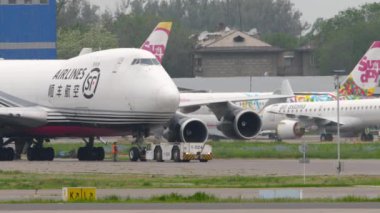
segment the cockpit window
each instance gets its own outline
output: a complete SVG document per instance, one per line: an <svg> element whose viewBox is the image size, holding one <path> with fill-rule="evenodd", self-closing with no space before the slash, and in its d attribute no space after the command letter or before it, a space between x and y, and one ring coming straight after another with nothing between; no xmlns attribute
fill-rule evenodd
<svg viewBox="0 0 380 213"><path fill-rule="evenodd" d="M136 58L138 59L134 59L131 64L131 65L135 65L139 64L144 65L158 65L160 64L157 60L156 58Z"/></svg>
<svg viewBox="0 0 380 213"><path fill-rule="evenodd" d="M153 64L155 65L159 65L161 63L159 62L158 61L155 57L154 59L152 59Z"/></svg>
<svg viewBox="0 0 380 213"><path fill-rule="evenodd" d="M140 59L140 64L145 65L153 65L153 63L151 59Z"/></svg>
<svg viewBox="0 0 380 213"><path fill-rule="evenodd" d="M132 65L138 64L139 60L138 59L134 59L131 64Z"/></svg>

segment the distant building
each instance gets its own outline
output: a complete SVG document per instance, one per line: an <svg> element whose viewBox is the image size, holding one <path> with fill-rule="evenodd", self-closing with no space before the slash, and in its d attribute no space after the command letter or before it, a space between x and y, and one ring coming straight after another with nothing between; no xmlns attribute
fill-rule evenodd
<svg viewBox="0 0 380 213"><path fill-rule="evenodd" d="M56 0L0 0L0 58L11 59L55 59L57 55L56 50Z"/></svg>
<svg viewBox="0 0 380 213"><path fill-rule="evenodd" d="M314 75L318 75L319 71L315 66L312 48L307 47L289 51L273 46L258 39L244 32L234 30L222 31L224 32L210 33L206 36L201 34L200 39L194 51L193 57L193 72L194 76L205 77L220 77L243 76L291 76Z"/></svg>

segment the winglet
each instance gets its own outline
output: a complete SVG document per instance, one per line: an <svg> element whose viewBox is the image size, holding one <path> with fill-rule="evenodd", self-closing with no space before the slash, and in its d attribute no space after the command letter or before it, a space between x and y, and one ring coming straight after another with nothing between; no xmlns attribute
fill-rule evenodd
<svg viewBox="0 0 380 213"><path fill-rule="evenodd" d="M288 79L284 79L286 80L283 80L281 85L281 89L274 92L274 94L283 95L294 96L294 93L292 88Z"/></svg>
<svg viewBox="0 0 380 213"><path fill-rule="evenodd" d="M284 97L269 99L262 108L262 110L266 107L270 105L279 103L283 103L287 102L288 98L292 97L295 95L288 79L286 79L282 81L281 88L274 91L273 94L278 95L282 95L286 97Z"/></svg>
<svg viewBox="0 0 380 213"><path fill-rule="evenodd" d="M167 44L171 30L172 26L172 22L160 22L155 28L153 31L140 48L149 51L154 54L159 62L161 63L165 53Z"/></svg>
<svg viewBox="0 0 380 213"><path fill-rule="evenodd" d="M342 83L339 92L343 95L348 96L346 95L363 96L371 96L373 95L378 84L380 72L380 41L375 41L371 46L352 71L349 75Z"/></svg>

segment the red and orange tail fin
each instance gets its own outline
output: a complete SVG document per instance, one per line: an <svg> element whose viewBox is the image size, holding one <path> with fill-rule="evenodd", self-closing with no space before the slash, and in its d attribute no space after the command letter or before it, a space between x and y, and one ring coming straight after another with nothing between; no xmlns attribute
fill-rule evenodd
<svg viewBox="0 0 380 213"><path fill-rule="evenodd" d="M154 54L159 62L162 63L162 60L165 54L167 44L171 30L172 24L172 22L160 22L155 28L153 31L140 48L149 51Z"/></svg>

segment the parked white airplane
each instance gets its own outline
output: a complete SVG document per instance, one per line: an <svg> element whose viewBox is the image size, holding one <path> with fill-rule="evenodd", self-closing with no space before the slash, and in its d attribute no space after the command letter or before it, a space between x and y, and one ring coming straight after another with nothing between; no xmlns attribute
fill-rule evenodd
<svg viewBox="0 0 380 213"><path fill-rule="evenodd" d="M260 130L261 121L257 114L250 110L245 110L231 104L231 101L253 100L251 96L229 96L221 94L207 94L207 99L204 98L205 94L180 101L178 89L165 70L157 60L164 50L155 48L162 40L166 44L165 40L156 39L155 33L148 38L149 43L145 42L143 48L150 48L157 56L143 49L125 48L107 50L84 54L67 60L0 60L0 70L1 74L0 83L0 160L12 160L14 155L14 149L4 147L13 142L20 148L25 143L31 143L27 156L29 160L53 160L55 151L51 148L43 148L43 142L51 138L64 137L74 137L89 138L85 147L81 147L78 151L78 160L104 160L104 149L94 147L94 138L102 136L135 135L137 143L142 141L144 137L149 135L153 129L166 125L169 120L168 136L171 141L202 141L207 140L207 128L201 120L187 117L177 112L180 106L187 109L205 105L212 105L224 112L223 117L226 122L226 126L232 131L237 131L245 138L257 133L251 133L252 129ZM160 23L154 32L170 32L171 23ZM133 159L144 159L143 150L131 149ZM257 98L267 99L277 97L264 95ZM160 34L167 37L168 33ZM5 142L2 138L8 138Z"/></svg>
<svg viewBox="0 0 380 213"><path fill-rule="evenodd" d="M327 140L330 141L333 139L332 132L335 120L331 118L320 118L319 116L328 114L336 119L337 115L336 111L332 115L332 105L337 104L336 101L327 101L325 102L315 103L285 104L281 104L281 109L289 107L290 112L277 109L277 105L269 106L264 110L263 119L263 129L275 130L279 139L300 138L304 133L304 126L309 127L312 122L321 132L321 141ZM380 41L375 41L371 46L367 52L359 62L343 84L340 91L343 97L352 95L361 96L372 96L379 80L378 77L380 73ZM368 103L373 104L373 100L369 102L367 100L345 101L341 100L343 104L348 104L348 109L343 108L341 112L346 114L353 113L357 117L364 116L359 122L352 121L350 125L346 123L350 122L348 118L344 118L346 122L342 123L343 131L346 130L347 135L354 135L361 131L361 140L373 140L373 135L365 130L370 127L374 127L374 121L365 117L364 115L358 112L369 113L365 116L376 116L372 110L372 106L361 108L353 103L362 105ZM300 106L311 107L316 111L305 110ZM305 115L309 120L310 122L306 122ZM316 119L310 119L310 117L315 118ZM301 109L296 108L301 107Z"/></svg>
<svg viewBox="0 0 380 213"><path fill-rule="evenodd" d="M304 132L305 128L317 128L323 131L330 132L335 131L338 123L337 118L337 101L327 101L325 102L312 102L275 104L268 107L264 110L264 120L265 120L263 128L277 128L278 134L285 138L287 137L302 136ZM378 128L380 125L380 120L378 119L380 115L380 99L363 99L359 100L340 100L340 119L339 123L342 133L350 136L362 132L362 139L367 139L368 136L361 131L366 128ZM321 137L326 137L326 135L322 135Z"/></svg>

